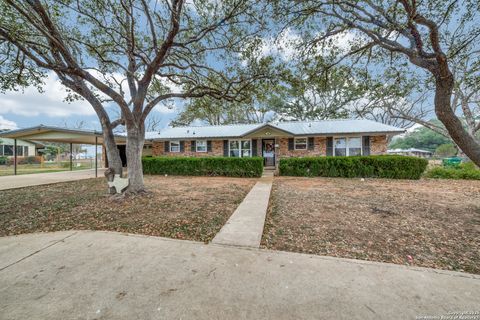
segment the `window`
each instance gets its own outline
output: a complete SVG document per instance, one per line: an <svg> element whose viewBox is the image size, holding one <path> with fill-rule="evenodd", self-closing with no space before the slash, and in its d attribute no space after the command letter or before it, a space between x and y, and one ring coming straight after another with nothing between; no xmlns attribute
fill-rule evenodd
<svg viewBox="0 0 480 320"><path fill-rule="evenodd" d="M334 155L337 156L345 156L347 155L346 146L346 138L336 138L334 144Z"/></svg>
<svg viewBox="0 0 480 320"><path fill-rule="evenodd" d="M180 152L180 142L178 141L170 141L170 152Z"/></svg>
<svg viewBox="0 0 480 320"><path fill-rule="evenodd" d="M29 153L28 146L24 146L24 156L27 157L29 156Z"/></svg>
<svg viewBox="0 0 480 320"><path fill-rule="evenodd" d="M4 154L3 147L4 146L0 144L0 156L3 156Z"/></svg>
<svg viewBox="0 0 480 320"><path fill-rule="evenodd" d="M334 141L334 155L337 156L354 156L361 155L362 153L362 147L361 138L359 137L352 137L348 138L344 137L339 137L341 138L335 138Z"/></svg>
<svg viewBox="0 0 480 320"><path fill-rule="evenodd" d="M7 156L13 156L13 145L4 145L4 155Z"/></svg>
<svg viewBox="0 0 480 320"><path fill-rule="evenodd" d="M361 155L362 151L362 149L361 138L359 137L348 138L348 155L350 156L354 156Z"/></svg>
<svg viewBox="0 0 480 320"><path fill-rule="evenodd" d="M196 152L207 152L207 141L205 140L197 140L196 143Z"/></svg>
<svg viewBox="0 0 480 320"><path fill-rule="evenodd" d="M297 150L306 150L307 148L307 138L295 138L294 145L294 149Z"/></svg>
<svg viewBox="0 0 480 320"><path fill-rule="evenodd" d="M17 146L16 149L17 156L23 156L23 147L21 146Z"/></svg>
<svg viewBox="0 0 480 320"><path fill-rule="evenodd" d="M249 140L230 140L229 143L229 156L232 157L250 157L251 155L251 141Z"/></svg>

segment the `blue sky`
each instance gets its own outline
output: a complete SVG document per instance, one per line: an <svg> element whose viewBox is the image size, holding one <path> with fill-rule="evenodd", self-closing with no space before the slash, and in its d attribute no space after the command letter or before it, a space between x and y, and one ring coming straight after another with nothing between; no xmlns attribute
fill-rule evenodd
<svg viewBox="0 0 480 320"><path fill-rule="evenodd" d="M47 125L75 127L78 123L83 122L85 129L101 129L98 119L92 107L86 101L78 101L71 103L63 101L67 95L66 91L54 75L50 75L45 81L43 88L43 92L38 92L36 88L27 88L23 91L9 92L5 94L0 94L0 129L9 129L24 128L42 124ZM160 105L156 107L151 114L161 121L159 127L165 127L177 114L181 109L180 101L172 110ZM115 116L112 112L112 121ZM113 111L115 107L108 108Z"/></svg>

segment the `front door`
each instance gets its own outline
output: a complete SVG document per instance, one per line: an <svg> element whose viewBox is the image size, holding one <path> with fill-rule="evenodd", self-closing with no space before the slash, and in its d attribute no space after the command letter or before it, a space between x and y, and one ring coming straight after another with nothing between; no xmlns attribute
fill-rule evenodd
<svg viewBox="0 0 480 320"><path fill-rule="evenodd" d="M275 140L273 139L266 139L262 140L262 155L264 159L264 166L268 167L272 167L275 166Z"/></svg>

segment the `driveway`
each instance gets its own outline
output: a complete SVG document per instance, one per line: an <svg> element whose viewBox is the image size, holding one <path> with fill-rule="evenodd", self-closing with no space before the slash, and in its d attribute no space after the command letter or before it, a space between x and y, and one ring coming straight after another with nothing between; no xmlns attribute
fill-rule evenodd
<svg viewBox="0 0 480 320"><path fill-rule="evenodd" d="M84 179L95 178L95 169L84 170L68 171L33 174L2 176L0 178L0 190L4 190L11 189L55 183L63 182L80 180ZM101 177L103 176L104 169L98 169L98 176Z"/></svg>
<svg viewBox="0 0 480 320"><path fill-rule="evenodd" d="M417 316L439 315L454 311L477 311L480 304L480 276L429 269L265 250L240 248L161 238L105 232L77 231L54 232L0 238L0 318L5 319L327 319L413 319Z"/></svg>

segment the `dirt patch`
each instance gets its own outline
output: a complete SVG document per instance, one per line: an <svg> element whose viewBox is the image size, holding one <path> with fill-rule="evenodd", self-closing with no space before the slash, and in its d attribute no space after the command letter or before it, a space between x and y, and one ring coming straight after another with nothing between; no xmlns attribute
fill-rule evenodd
<svg viewBox="0 0 480 320"><path fill-rule="evenodd" d="M281 177L274 180L271 202L261 246L273 249L309 253L339 257L405 264L453 270L480 274L480 181L430 180L426 179L417 181L372 179L310 178L293 178Z"/></svg>
<svg viewBox="0 0 480 320"><path fill-rule="evenodd" d="M20 189L0 191L0 236L4 236L35 232L45 232L76 229L105 230L134 233L209 242L224 224L255 183L256 179L212 177L171 177L145 176L145 184L150 192L145 196L131 197L119 200L113 199L106 193L106 185L104 179L93 179Z"/></svg>

